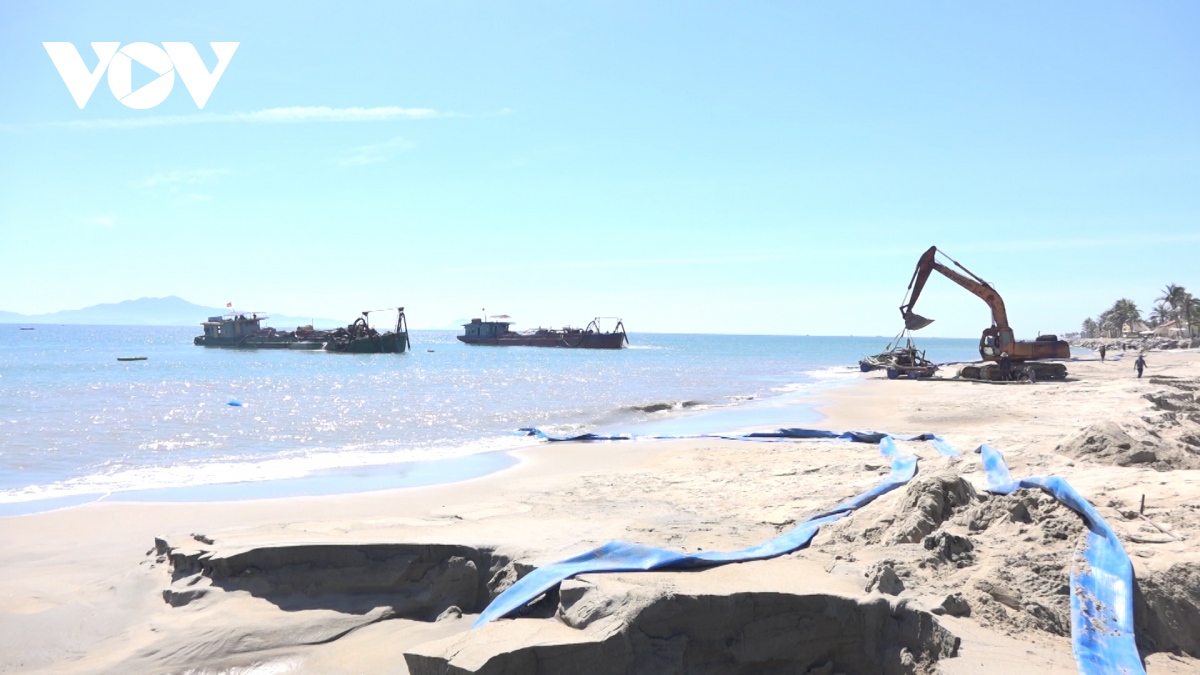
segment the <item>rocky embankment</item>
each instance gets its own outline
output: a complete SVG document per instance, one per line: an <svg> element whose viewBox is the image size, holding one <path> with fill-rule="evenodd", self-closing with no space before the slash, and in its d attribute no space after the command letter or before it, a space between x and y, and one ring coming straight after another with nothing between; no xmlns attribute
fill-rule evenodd
<svg viewBox="0 0 1200 675"><path fill-rule="evenodd" d="M1099 338L1073 339L1069 340L1071 345L1093 350L1097 350L1103 345L1108 352L1115 353L1122 351L1139 351L1193 349L1200 348L1200 338L1183 339L1151 337L1153 338Z"/></svg>

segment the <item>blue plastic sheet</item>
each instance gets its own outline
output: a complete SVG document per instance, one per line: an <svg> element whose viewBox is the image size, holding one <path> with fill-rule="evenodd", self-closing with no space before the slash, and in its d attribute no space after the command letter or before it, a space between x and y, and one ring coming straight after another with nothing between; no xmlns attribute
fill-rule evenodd
<svg viewBox="0 0 1200 675"><path fill-rule="evenodd" d="M608 441L631 440L636 437L629 435L615 435L607 436L590 433L571 436L551 436L534 427L520 428L519 431L524 432L528 436L535 436L541 440L552 442L595 441Z"/></svg>
<svg viewBox="0 0 1200 675"><path fill-rule="evenodd" d="M647 436L586 434L568 437L552 437L533 427L521 430L546 441L613 441L647 439L712 438L754 441L789 439L825 439L878 444L881 453L893 460L891 473L877 486L813 517L787 533L756 546L730 552L711 551L688 554L623 542L612 542L588 552L535 570L496 598L477 619L474 628L517 611L563 581L582 573L644 571L658 569L683 569L771 558L806 547L823 525L837 521L880 496L909 482L917 472L917 457L900 454L894 440L930 442L944 457L960 454L936 433L899 437L879 432L839 432L798 428L735 435ZM1089 529L1086 548L1072 561L1070 578L1073 649L1079 671L1085 675L1119 674L1144 675L1145 671L1137 650L1133 624L1133 572L1131 563L1118 538L1097 511L1063 478L1055 476L1013 480L1000 452L985 444L980 447L989 492L1006 495L1020 488L1040 488L1080 515Z"/></svg>
<svg viewBox="0 0 1200 675"><path fill-rule="evenodd" d="M869 431L857 431L837 432L825 430L798 428L784 428L769 432L754 432L743 434L725 435L721 434L636 436L628 434L604 435L589 433L570 436L551 436L534 427L518 429L526 434L550 442L581 442L639 440L670 440L708 438L716 438L728 440L762 441L792 439L823 439L870 443L879 443L883 438L888 437L902 441L929 441L944 456L955 456L959 454L949 443L936 434L928 433L906 436Z"/></svg>
<svg viewBox="0 0 1200 675"><path fill-rule="evenodd" d="M942 456L956 456L960 454L950 444L937 434L925 433L908 436L869 431L849 431L840 433L824 430L797 428L784 428L771 432L753 432L745 434L719 437L735 440L794 439L825 439L872 443L878 443L886 437L901 441L921 441L930 442Z"/></svg>
<svg viewBox="0 0 1200 675"><path fill-rule="evenodd" d="M1085 675L1097 675L1113 673L1140 674L1145 672L1136 645L1133 621L1133 571L1131 562L1116 535L1099 514L1066 480L1056 476L1028 478L1014 481L999 452L985 444L980 449L984 464L987 491L1000 494L1008 494L1020 488L1039 488L1082 516L1089 529L1086 547L1072 562L1070 576L1073 649L1079 671Z"/></svg>
<svg viewBox="0 0 1200 675"><path fill-rule="evenodd" d="M492 601L472 626L477 627L517 611L566 579L585 573L645 571L657 569L684 569L771 558L797 550L808 545L823 525L834 522L867 504L876 498L909 482L917 473L917 457L900 454L892 438L885 434L861 434L848 436L843 439L859 442L877 442L881 453L892 460L891 472L881 483L823 513L814 516L785 534L754 546L730 552L708 551L688 554L624 542L611 542L593 550L535 570L518 581ZM831 436L803 436L814 438L841 438L841 433Z"/></svg>

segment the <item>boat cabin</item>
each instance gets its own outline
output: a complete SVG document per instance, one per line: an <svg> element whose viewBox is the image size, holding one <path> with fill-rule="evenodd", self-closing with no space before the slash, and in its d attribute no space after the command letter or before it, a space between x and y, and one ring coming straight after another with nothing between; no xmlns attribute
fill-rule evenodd
<svg viewBox="0 0 1200 675"><path fill-rule="evenodd" d="M487 338L496 337L510 332L509 327L514 322L508 321L485 321L475 317L469 324L462 324L465 330L464 337Z"/></svg>
<svg viewBox="0 0 1200 675"><path fill-rule="evenodd" d="M259 317L256 312L248 316L244 313L235 313L222 316L209 317L207 321L201 324L204 329L206 339L213 340L224 340L237 339L254 334L261 329L261 321L266 320L267 316Z"/></svg>

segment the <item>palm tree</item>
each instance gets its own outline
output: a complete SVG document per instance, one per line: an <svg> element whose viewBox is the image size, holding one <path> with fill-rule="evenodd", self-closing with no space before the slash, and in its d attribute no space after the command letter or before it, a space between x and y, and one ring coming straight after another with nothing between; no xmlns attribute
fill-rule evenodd
<svg viewBox="0 0 1200 675"><path fill-rule="evenodd" d="M1171 283L1164 288L1163 295L1158 300L1170 307L1174 318L1181 319L1187 325L1189 338L1192 335L1191 322L1193 299L1184 287Z"/></svg>
<svg viewBox="0 0 1200 675"><path fill-rule="evenodd" d="M1106 321L1109 328L1115 330L1118 336L1122 336L1127 325L1131 330L1137 322L1141 320L1141 314L1133 300L1123 298L1116 301L1113 306L1102 315L1102 321Z"/></svg>
<svg viewBox="0 0 1200 675"><path fill-rule="evenodd" d="M1162 302L1158 302L1151 311L1148 318L1149 325L1152 327L1157 327L1172 319L1172 314L1169 307Z"/></svg>
<svg viewBox="0 0 1200 675"><path fill-rule="evenodd" d="M1093 338L1098 337L1099 331L1099 325L1093 318L1087 318L1082 323L1081 332L1082 338Z"/></svg>
<svg viewBox="0 0 1200 675"><path fill-rule="evenodd" d="M1100 313L1099 320L1099 327L1106 337L1114 337L1114 333L1119 337L1122 331L1122 322L1117 318L1112 309Z"/></svg>
<svg viewBox="0 0 1200 675"><path fill-rule="evenodd" d="M1189 296L1189 301L1186 307L1186 315L1188 318L1188 332L1189 338L1195 338L1191 320L1194 317L1200 317L1200 298Z"/></svg>

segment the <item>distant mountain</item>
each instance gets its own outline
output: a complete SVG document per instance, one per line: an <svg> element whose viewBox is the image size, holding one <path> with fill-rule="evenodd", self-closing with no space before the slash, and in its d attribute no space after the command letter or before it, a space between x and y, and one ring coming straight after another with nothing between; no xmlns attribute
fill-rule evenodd
<svg viewBox="0 0 1200 675"><path fill-rule="evenodd" d="M209 317L224 314L228 309L201 306L174 296L159 298L143 298L115 303L106 303L73 310L65 310L47 314L31 315L0 311L0 323L53 324L189 326L196 326ZM346 324L350 321L316 317L295 317L270 313L268 324L281 329L288 329L312 323L319 327L334 327Z"/></svg>

